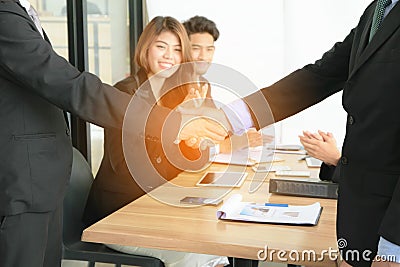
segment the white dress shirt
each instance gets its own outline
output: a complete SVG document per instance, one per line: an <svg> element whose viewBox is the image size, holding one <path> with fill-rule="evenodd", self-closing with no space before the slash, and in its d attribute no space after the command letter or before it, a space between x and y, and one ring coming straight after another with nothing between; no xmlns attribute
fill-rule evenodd
<svg viewBox="0 0 400 267"><path fill-rule="evenodd" d="M399 0L392 0L392 3L390 5L386 7L384 15L384 19L386 17L388 13L389 13Z"/></svg>
<svg viewBox="0 0 400 267"><path fill-rule="evenodd" d="M40 33L43 38L44 38L44 35L42 27L41 27L39 19L35 10L32 10L32 13L30 13L31 5L29 1L27 0L19 0L20 3L25 9L28 14L34 22L36 26L36 27ZM33 14L35 14L36 20L34 19Z"/></svg>
<svg viewBox="0 0 400 267"><path fill-rule="evenodd" d="M28 12L28 9L29 11L31 5L29 1L27 0L19 0L20 4L24 7L27 12Z"/></svg>

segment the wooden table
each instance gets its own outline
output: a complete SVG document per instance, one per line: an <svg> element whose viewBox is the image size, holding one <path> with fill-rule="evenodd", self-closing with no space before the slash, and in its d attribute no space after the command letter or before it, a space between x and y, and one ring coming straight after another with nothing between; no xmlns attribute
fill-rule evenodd
<svg viewBox="0 0 400 267"><path fill-rule="evenodd" d="M291 264L313 266L336 266L338 253L335 234L336 210L336 200L272 195L268 191L268 180L275 175L270 173L263 182L265 175L258 175L254 176L254 172L248 167L249 174L241 188L226 192L221 188L210 188L206 190L193 187L203 173L183 173L173 180L174 184L166 184L154 190L153 195L178 206L166 204L156 200L148 195L143 196L83 231L82 240L85 241L126 245L228 256L236 258L253 259L265 258L267 252L267 261L291 263ZM186 196L200 196L211 197L225 193L224 199L235 193L243 194L243 201L283 203L302 205L309 204L319 201L323 208L318 226L294 226L226 221L218 220L216 216L217 207L210 206L192 207L179 207L179 200ZM307 166L304 161L298 161L301 155L278 155L284 157L286 161L274 163L280 165L289 165L296 170L306 170ZM262 183L259 189L253 193L247 192L252 178L258 179ZM225 165L212 164L207 170L222 170L227 169ZM313 177L317 177L319 169L310 169ZM244 167L235 166L239 171Z"/></svg>

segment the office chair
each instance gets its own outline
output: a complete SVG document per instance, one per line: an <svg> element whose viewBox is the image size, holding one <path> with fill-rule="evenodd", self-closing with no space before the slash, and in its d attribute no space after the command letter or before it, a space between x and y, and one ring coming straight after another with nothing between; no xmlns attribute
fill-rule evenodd
<svg viewBox="0 0 400 267"><path fill-rule="evenodd" d="M81 235L84 229L84 225L82 221L82 217L91 185L94 179L90 168L85 159L77 149L73 148L73 162L70 183L64 200L63 223L63 259L71 260L88 261L88 267L95 267L95 262L114 263L116 267L121 267L121 264L148 267L164 267L163 262L157 258L135 255L121 253L108 248L103 244L85 242L81 241Z"/></svg>
<svg viewBox="0 0 400 267"><path fill-rule="evenodd" d="M250 261L246 259L236 258L228 257L228 259L230 263L227 267L258 267L258 260L252 260Z"/></svg>

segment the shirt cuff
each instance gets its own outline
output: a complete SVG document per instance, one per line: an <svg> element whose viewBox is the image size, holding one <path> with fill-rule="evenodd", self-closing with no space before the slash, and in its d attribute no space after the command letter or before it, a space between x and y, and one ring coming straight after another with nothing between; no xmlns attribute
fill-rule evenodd
<svg viewBox="0 0 400 267"><path fill-rule="evenodd" d="M228 120L231 125L233 133L236 135L241 135L248 129L254 126L251 116L250 112L245 102L242 99L238 99L220 108L224 111L224 112Z"/></svg>
<svg viewBox="0 0 400 267"><path fill-rule="evenodd" d="M377 254L380 260L383 261L393 262L400 263L400 246L389 241L382 237L381 236L378 245L378 250Z"/></svg>

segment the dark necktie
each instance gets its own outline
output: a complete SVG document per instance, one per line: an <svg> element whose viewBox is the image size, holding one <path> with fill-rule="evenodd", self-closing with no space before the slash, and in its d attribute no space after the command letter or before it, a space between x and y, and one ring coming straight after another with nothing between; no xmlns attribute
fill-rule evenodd
<svg viewBox="0 0 400 267"><path fill-rule="evenodd" d="M43 31L38 15L36 11L33 7L32 5L31 5L28 11L28 15L30 16L36 27L44 39Z"/></svg>
<svg viewBox="0 0 400 267"><path fill-rule="evenodd" d="M390 5L392 1L390 0L378 0L375 10L372 23L370 33L369 40L370 42L373 36L374 36L381 24L383 20L384 15L386 8Z"/></svg>

